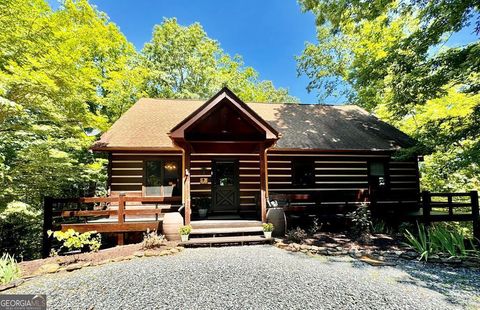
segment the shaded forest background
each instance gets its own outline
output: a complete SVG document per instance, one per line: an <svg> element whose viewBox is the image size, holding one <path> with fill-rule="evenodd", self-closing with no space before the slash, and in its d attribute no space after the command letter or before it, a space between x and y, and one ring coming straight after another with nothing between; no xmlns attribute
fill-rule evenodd
<svg viewBox="0 0 480 310"><path fill-rule="evenodd" d="M275 87L271 81L261 80L255 69L244 65L241 56L225 54L218 42L208 37L200 24L180 26L175 19L166 19L154 28L151 40L138 52L108 17L84 0L65 0L58 10L53 11L45 0L2 0L0 4L0 74L0 222L0 240L19 240L20 246L2 244L2 248L28 258L37 255L42 196L70 196L104 194L106 177L105 160L88 149L92 142L140 97L173 98L208 98L226 85L245 101L270 102L298 102L284 89ZM313 12L317 18L317 42L307 44L302 54L297 57L299 74L305 74L311 79L307 89L319 93L319 102L332 95L344 96L350 102L361 106L416 138L419 142L415 148L407 151L427 154L422 165L422 188L438 191L462 191L480 188L480 47L478 41L461 47L449 48L445 44L451 34L473 23L479 31L478 1L391 1L387 0L357 1L300 0L300 9ZM11 227L17 227L14 238Z"/></svg>

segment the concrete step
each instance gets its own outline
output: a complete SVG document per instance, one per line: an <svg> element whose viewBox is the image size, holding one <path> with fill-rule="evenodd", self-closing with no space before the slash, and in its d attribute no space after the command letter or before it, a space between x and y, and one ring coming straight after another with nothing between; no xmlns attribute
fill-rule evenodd
<svg viewBox="0 0 480 310"><path fill-rule="evenodd" d="M262 223L261 221L251 220L200 220L196 221L191 222L192 229L200 229L221 228L233 228L256 227L261 227Z"/></svg>
<svg viewBox="0 0 480 310"><path fill-rule="evenodd" d="M272 242L273 238L266 238L262 235L252 235L250 236L242 236L220 237L194 238L193 238L185 242L181 242L180 245L184 246L197 245L230 244L240 244L242 245L246 243L263 243Z"/></svg>
<svg viewBox="0 0 480 310"><path fill-rule="evenodd" d="M244 227L226 227L204 228L193 228L191 232L191 235L205 235L226 234L230 234L253 233L258 233L263 231L262 226L246 226Z"/></svg>

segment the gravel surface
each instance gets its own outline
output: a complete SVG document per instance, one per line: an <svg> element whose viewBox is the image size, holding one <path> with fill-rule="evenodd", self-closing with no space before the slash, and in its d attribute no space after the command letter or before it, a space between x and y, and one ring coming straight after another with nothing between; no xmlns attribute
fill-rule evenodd
<svg viewBox="0 0 480 310"><path fill-rule="evenodd" d="M310 257L300 253L292 253L268 245L252 246L188 249L174 256L145 258L83 269L69 273L61 273L35 278L5 293L47 293L47 303L50 309L353 309L480 309L480 272L468 269L451 269L440 266L426 266L420 263L405 261L394 267L373 267L346 257L329 258L321 256Z"/></svg>

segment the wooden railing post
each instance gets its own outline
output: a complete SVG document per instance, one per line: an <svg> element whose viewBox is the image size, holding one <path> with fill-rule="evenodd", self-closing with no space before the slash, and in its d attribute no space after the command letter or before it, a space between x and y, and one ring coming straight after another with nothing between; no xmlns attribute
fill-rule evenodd
<svg viewBox="0 0 480 310"><path fill-rule="evenodd" d="M191 190L190 192L191 182L190 172L191 158L190 153L191 151L189 146L188 145L185 149L184 160L183 171L184 169L184 183L183 187L184 189L183 194L184 192L183 202L184 200L185 216L184 221L185 225L190 225L191 219Z"/></svg>
<svg viewBox="0 0 480 310"><path fill-rule="evenodd" d="M260 159L259 157L260 171L260 201L261 215L261 219L263 223L266 223L267 219L266 215L267 213L267 198L268 200L267 191L267 167L265 146L261 143L259 149L259 153Z"/></svg>
<svg viewBox="0 0 480 310"><path fill-rule="evenodd" d="M125 207L126 197L125 193L121 193L119 194L118 207L118 222L119 224L123 224L125 219ZM124 243L124 236L123 232L119 232L117 236L117 245L123 245Z"/></svg>
<svg viewBox="0 0 480 310"><path fill-rule="evenodd" d="M449 210L449 215L452 216L453 214L453 197L452 195L448 195L447 200L447 202Z"/></svg>
<svg viewBox="0 0 480 310"><path fill-rule="evenodd" d="M472 191L470 192L471 200L472 211L473 223L473 234L476 239L480 242L480 219L479 204L479 200L478 191Z"/></svg>
<svg viewBox="0 0 480 310"><path fill-rule="evenodd" d="M50 197L44 197L43 205L44 209L43 217L44 219L43 223L42 246L42 257L45 258L49 256L50 255L51 245L51 237L50 239L47 232L52 229L53 225L53 199Z"/></svg>
<svg viewBox="0 0 480 310"><path fill-rule="evenodd" d="M429 191L423 191L422 194L422 207L424 222L427 226L428 225L430 224L431 204L431 196Z"/></svg>

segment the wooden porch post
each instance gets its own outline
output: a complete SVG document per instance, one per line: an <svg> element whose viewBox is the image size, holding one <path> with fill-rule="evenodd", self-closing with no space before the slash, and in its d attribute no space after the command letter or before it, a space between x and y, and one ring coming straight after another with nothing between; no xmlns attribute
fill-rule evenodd
<svg viewBox="0 0 480 310"><path fill-rule="evenodd" d="M183 188L183 196L185 212L185 225L189 225L191 220L191 208L190 185L190 170L191 154L190 156L191 150L188 144L184 147L184 151L183 172L184 181Z"/></svg>
<svg viewBox="0 0 480 310"><path fill-rule="evenodd" d="M266 209L267 189L267 167L266 150L264 144L260 144L260 148L259 152L260 158L260 198L261 214L261 218L263 223L266 223Z"/></svg>
<svg viewBox="0 0 480 310"><path fill-rule="evenodd" d="M124 222L125 200L126 201L125 197L127 195L124 193L120 193L118 199L118 224L123 224ZM117 234L117 245L124 245L124 233L121 232Z"/></svg>

